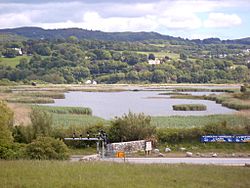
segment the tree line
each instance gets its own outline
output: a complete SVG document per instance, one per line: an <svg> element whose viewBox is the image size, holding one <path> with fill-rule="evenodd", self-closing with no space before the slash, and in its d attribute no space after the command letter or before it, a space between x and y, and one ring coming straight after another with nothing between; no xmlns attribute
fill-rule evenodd
<svg viewBox="0 0 250 188"><path fill-rule="evenodd" d="M74 36L61 40L28 40L20 42L6 42L0 45L0 54L6 58L14 58L19 55L15 49L20 48L24 55L16 67L11 67L6 65L0 64L0 79L7 79L11 81L28 83L28 82L36 80L43 82L53 83L57 84L64 83L78 83L90 79L95 79L99 83L215 83L238 82L249 82L249 75L250 63L246 63L246 57L237 56L239 49L229 49L229 46L219 45L215 47L210 45L205 46L193 45L188 46L174 45L157 46L146 42L126 42L108 41L86 40L80 40ZM160 59L161 64L149 64L148 60L153 60L157 58ZM167 52L179 54L178 58L171 58ZM230 53L226 58L220 59L221 53L226 54ZM160 57L156 57L160 53L164 54Z"/></svg>

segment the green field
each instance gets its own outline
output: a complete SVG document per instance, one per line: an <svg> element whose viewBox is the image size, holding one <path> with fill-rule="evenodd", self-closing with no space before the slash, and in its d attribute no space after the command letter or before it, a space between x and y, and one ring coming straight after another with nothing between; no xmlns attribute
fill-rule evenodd
<svg viewBox="0 0 250 188"><path fill-rule="evenodd" d="M159 117L152 117L152 124L156 126L157 127L161 127L161 128L165 127L174 128L185 128L202 127L209 124L215 124L220 123L224 121L226 121L229 126L244 126L248 121L249 123L249 118L241 116L233 115L210 115L208 116L175 116L163 117L165 116Z"/></svg>
<svg viewBox="0 0 250 188"><path fill-rule="evenodd" d="M163 57L167 56L172 59L174 60L178 60L180 57L180 55L176 53L172 53L164 51L158 52L146 52L141 51L137 52L137 53L149 55L151 53L155 55L155 57L160 58L165 58Z"/></svg>
<svg viewBox="0 0 250 188"><path fill-rule="evenodd" d="M0 65L10 66L12 67L16 67L19 63L20 59L25 58L28 60L32 57L28 56L17 56L14 58L6 58L0 57Z"/></svg>
<svg viewBox="0 0 250 188"><path fill-rule="evenodd" d="M178 165L145 165L125 164L103 163L99 162L91 163L80 162L72 163L65 161L0 161L1 170L0 173L0 177L1 187L5 188L20 187L44 188L65 187L74 187L97 188L106 187L111 188L115 187L134 188L141 188L145 187L150 188L164 188L168 187L173 188L183 187L187 188L202 187L207 187L216 188L221 187L225 188L240 187L245 188L250 187L250 183L249 179L250 175L250 168L242 167L216 166L194 165L186 165L182 164Z"/></svg>
<svg viewBox="0 0 250 188"><path fill-rule="evenodd" d="M64 127L75 126L89 126L99 124L108 124L108 121L103 119L99 117L87 115L83 115L69 114L60 114L52 113L53 121L53 126L60 126Z"/></svg>
<svg viewBox="0 0 250 188"><path fill-rule="evenodd" d="M151 119L151 124L157 127L162 128L185 128L202 127L209 124L214 124L221 123L226 120L228 126L242 126L246 125L247 122L249 122L249 118L241 116L233 115L210 115L208 116L156 116L152 116ZM72 126L87 126L91 125L100 124L109 125L110 121L101 118L96 116L83 115L69 114L60 114L52 113L53 117L53 122L54 126L67 126L65 127Z"/></svg>

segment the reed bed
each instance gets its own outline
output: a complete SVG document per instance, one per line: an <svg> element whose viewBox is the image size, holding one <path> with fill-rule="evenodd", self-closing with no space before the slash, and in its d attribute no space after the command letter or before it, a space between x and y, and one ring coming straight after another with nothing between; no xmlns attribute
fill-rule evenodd
<svg viewBox="0 0 250 188"><path fill-rule="evenodd" d="M171 106L173 107L173 110L178 111L205 111L207 109L206 105L200 104L177 104L179 105L175 105Z"/></svg>
<svg viewBox="0 0 250 188"><path fill-rule="evenodd" d="M35 97L37 98L33 97L12 97L14 96L10 97L5 101L12 103L25 103L40 104L50 103L54 103L54 100L51 98L43 98Z"/></svg>
<svg viewBox="0 0 250 188"><path fill-rule="evenodd" d="M37 108L51 113L60 114L68 114L85 115L92 115L92 110L90 108L82 107L67 107L51 106L36 106L32 108Z"/></svg>
<svg viewBox="0 0 250 188"><path fill-rule="evenodd" d="M64 99L65 97L64 93L54 92L23 92L21 93L20 94L20 95L34 97L43 97L47 98L60 99Z"/></svg>

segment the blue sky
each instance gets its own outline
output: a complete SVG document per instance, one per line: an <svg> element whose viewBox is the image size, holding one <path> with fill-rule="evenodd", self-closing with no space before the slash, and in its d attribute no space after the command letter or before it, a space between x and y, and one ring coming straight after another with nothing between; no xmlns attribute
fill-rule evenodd
<svg viewBox="0 0 250 188"><path fill-rule="evenodd" d="M76 27L85 29L100 30L109 32L134 31L154 31L163 34L192 39L199 38L218 37L224 39L233 39L237 38L250 37L250 0L49 0L38 1L34 0L0 0L0 28L10 28L26 26L37 26L47 29Z"/></svg>

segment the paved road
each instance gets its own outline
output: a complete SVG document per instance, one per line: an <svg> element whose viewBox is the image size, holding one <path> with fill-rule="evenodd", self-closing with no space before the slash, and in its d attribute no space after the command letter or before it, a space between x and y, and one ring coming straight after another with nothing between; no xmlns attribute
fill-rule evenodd
<svg viewBox="0 0 250 188"><path fill-rule="evenodd" d="M224 165L232 165L243 166L246 164L250 164L250 158L126 158L125 161L129 163L133 163L150 164L176 164L180 163L193 164L205 164ZM102 160L105 160L103 161L118 162L124 162L124 159L118 158L107 158Z"/></svg>

